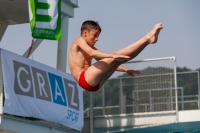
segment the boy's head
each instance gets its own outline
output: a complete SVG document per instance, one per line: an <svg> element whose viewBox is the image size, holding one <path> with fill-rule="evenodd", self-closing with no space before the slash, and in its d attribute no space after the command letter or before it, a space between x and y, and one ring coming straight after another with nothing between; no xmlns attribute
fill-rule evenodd
<svg viewBox="0 0 200 133"><path fill-rule="evenodd" d="M99 32L101 32L101 28L97 21L88 20L84 22L83 21L81 28L81 36L84 30L86 30L90 32L92 30L99 30Z"/></svg>

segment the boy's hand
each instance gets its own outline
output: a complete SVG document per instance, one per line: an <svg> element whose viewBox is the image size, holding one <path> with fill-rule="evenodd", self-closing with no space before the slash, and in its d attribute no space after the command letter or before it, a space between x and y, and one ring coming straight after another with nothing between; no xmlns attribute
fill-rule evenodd
<svg viewBox="0 0 200 133"><path fill-rule="evenodd" d="M129 56L121 55L112 55L113 58L118 61L126 61L130 60L130 57Z"/></svg>
<svg viewBox="0 0 200 133"><path fill-rule="evenodd" d="M126 70L126 73L130 76L134 76L134 74L140 74L140 71L136 70Z"/></svg>

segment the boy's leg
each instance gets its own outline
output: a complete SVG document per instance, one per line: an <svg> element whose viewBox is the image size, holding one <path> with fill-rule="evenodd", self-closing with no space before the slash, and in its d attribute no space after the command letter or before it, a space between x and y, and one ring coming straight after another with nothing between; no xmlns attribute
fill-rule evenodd
<svg viewBox="0 0 200 133"><path fill-rule="evenodd" d="M130 45L129 45L122 49L115 52L113 53L120 55L126 55L131 57L131 59L135 58L148 44L152 44L157 42L158 36L159 33L162 28L162 24L159 24L155 25L153 29L145 36L136 42Z"/></svg>
<svg viewBox="0 0 200 133"><path fill-rule="evenodd" d="M110 77L120 64L124 63L122 62L116 61L115 59L111 58L105 58L97 62L88 68L88 69L85 73L85 78L88 83L92 86L95 86L100 83L101 84L102 84ZM131 57L131 59L137 56L148 44L152 43L156 43L160 29L162 28L162 24L158 24L154 26L154 27L148 34L138 41L124 48L113 53L113 54L120 55L126 55Z"/></svg>
<svg viewBox="0 0 200 133"><path fill-rule="evenodd" d="M98 61L88 68L85 72L85 79L88 83L89 84L92 86L96 86L96 85L100 84L100 86L113 74L121 63L122 62L117 61L112 58L105 58L103 59Z"/></svg>

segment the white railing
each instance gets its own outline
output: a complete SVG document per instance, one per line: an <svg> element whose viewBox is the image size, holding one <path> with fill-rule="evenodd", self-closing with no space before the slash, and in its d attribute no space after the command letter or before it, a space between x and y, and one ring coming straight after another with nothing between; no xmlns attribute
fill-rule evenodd
<svg viewBox="0 0 200 133"><path fill-rule="evenodd" d="M197 98L197 100L193 100L185 101L183 99L186 98L193 97L194 99L194 97L198 98L198 95L193 95L189 96L180 96L177 98L181 98L182 100L177 102L180 103L182 105L181 109L178 110L185 110L184 105L186 103L197 103L198 105L199 101ZM121 107L117 105L118 106L107 106L103 108L102 106L92 108L94 109L92 110L102 110L102 115L107 115L103 112L105 112L105 109L118 109ZM84 111L85 116L88 117L91 115L89 113L90 109L91 108L86 108ZM144 106L145 108L145 112L149 112L147 110L147 106L152 106L149 104L141 104L138 106ZM170 104L167 102L164 102L160 103L154 103L154 105L165 104ZM126 107L133 107L132 103L131 105L126 105ZM172 104L175 104L175 102L172 102Z"/></svg>
<svg viewBox="0 0 200 133"><path fill-rule="evenodd" d="M180 87L177 87L177 90L180 90L181 96L179 95L177 99L179 99L177 103L178 103L180 108L177 110L188 110L185 108L185 104L192 104L192 103L196 105L199 110L200 108L200 95L198 94L190 95L184 95L184 88ZM153 101L155 99L159 100L159 97L155 98L150 97L149 102L150 103L141 103L137 106L144 106L145 111L143 112L148 112L147 107L151 107L154 105L164 104L171 104L172 108L173 108L172 104L176 104L176 102L172 100L170 102L166 102L154 103L150 101ZM111 106L105 106L105 96L103 96L104 92L104 87L103 85L102 90L102 97L104 97L102 103L102 107L95 107L92 109L97 110L101 109L102 111L102 115L105 115L106 113L105 109L118 109L120 110L121 105ZM199 75L199 72L197 71L190 71L188 72L178 72L177 75L187 74L191 74L195 73L197 76L198 88L198 92L200 93ZM125 96L126 99L129 99L135 102L135 103L139 100L133 97L129 97ZM154 89L150 90L137 90L138 92L143 91L148 91L150 94L152 90L153 91L157 90L159 89ZM91 108L87 108L84 113L87 115L85 116L89 116L89 109ZM124 107L134 107L134 105L133 104L129 105L131 104L123 106ZM130 86L134 84L127 84L125 85L121 85L118 87L123 86ZM170 88L162 88L162 90L170 90ZM177 98L172 96L171 99L175 99ZM188 100L185 100L185 99L188 98L193 98ZM125 79L127 78L128 80L128 77L122 77ZM166 97L162 97L163 100ZM151 75L154 76L159 76L157 75ZM158 75L161 76L162 76L162 74ZM118 79L120 80L120 78L115 78ZM143 76L139 76L137 77L141 77ZM155 110L150 110L153 111ZM172 89L174 89L173 87ZM167 96L166 98L168 98ZM181 108L180 106L181 104ZM154 108L150 108L152 109ZM126 113L125 111L124 113ZM135 113L137 113L136 111Z"/></svg>

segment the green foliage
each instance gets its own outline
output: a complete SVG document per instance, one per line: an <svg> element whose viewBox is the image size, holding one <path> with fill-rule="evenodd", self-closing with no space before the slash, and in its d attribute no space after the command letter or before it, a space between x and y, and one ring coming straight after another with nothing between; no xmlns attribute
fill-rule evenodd
<svg viewBox="0 0 200 133"><path fill-rule="evenodd" d="M192 71L190 69L185 67L181 68L182 67L177 67L177 72L181 72Z"/></svg>

